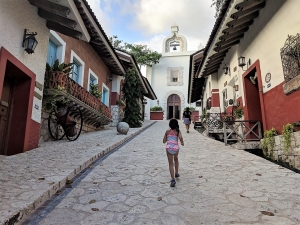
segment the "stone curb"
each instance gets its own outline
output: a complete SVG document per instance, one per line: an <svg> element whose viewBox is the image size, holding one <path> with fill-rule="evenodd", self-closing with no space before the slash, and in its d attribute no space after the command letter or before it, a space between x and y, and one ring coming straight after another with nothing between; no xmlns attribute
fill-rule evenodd
<svg viewBox="0 0 300 225"><path fill-rule="evenodd" d="M138 135L143 131L154 124L156 122L153 121L143 127L134 133L130 134L130 135L125 137L124 139L113 144L92 157L81 165L73 170L73 171L66 176L62 177L60 181L55 183L51 186L49 186L49 190L45 192L34 201L30 204L24 206L24 208L13 212L11 212L11 216L9 218L5 218L5 220L0 221L0 225L18 225L25 221L25 219L29 217L34 211L45 203L49 199L59 190L66 185L66 181L72 179L82 171L88 167L92 164L97 160L103 157L110 152L130 139Z"/></svg>

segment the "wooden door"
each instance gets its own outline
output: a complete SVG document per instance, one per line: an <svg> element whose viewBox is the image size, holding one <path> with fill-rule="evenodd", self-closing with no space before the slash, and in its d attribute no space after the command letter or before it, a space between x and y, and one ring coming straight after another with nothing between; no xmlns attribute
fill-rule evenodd
<svg viewBox="0 0 300 225"><path fill-rule="evenodd" d="M13 86L13 81L10 77L5 77L4 81L3 86L2 94L0 102L0 154L2 155L6 155L7 153L6 149L7 139L9 120L9 118L12 94Z"/></svg>
<svg viewBox="0 0 300 225"><path fill-rule="evenodd" d="M168 110L168 119L177 118L175 119L180 119L180 112L181 108L180 107L180 103L181 101L179 96L175 94L169 96L167 101L168 107L167 106Z"/></svg>

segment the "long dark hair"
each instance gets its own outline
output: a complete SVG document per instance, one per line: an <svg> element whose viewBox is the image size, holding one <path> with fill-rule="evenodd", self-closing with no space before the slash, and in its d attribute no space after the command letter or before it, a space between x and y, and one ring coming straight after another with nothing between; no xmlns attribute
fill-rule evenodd
<svg viewBox="0 0 300 225"><path fill-rule="evenodd" d="M169 126L173 131L175 129L177 132L179 136L180 129L179 131L179 125L177 120L175 119L171 119L169 122Z"/></svg>

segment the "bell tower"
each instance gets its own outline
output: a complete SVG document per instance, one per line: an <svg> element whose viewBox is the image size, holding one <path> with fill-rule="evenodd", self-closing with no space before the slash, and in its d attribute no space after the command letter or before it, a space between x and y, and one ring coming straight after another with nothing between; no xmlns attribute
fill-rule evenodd
<svg viewBox="0 0 300 225"><path fill-rule="evenodd" d="M163 45L162 53L178 52L182 52L187 51L187 43L186 38L178 33L179 31L179 27L175 24L171 26L171 30L172 34L164 40Z"/></svg>

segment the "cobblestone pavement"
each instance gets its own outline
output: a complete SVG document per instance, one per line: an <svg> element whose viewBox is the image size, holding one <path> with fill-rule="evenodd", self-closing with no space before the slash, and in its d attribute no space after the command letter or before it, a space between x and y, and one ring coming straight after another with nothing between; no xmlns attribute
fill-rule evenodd
<svg viewBox="0 0 300 225"><path fill-rule="evenodd" d="M25 218L66 184L66 180L71 179L100 157L133 136L153 123L153 121L144 121L142 128L131 128L127 135L117 135L116 127L109 127L100 131L81 134L78 140L72 142L65 140L50 142L45 142L35 149L24 153L11 156L4 156L0 157L0 224L10 225L17 224Z"/></svg>
<svg viewBox="0 0 300 225"><path fill-rule="evenodd" d="M191 133L182 132L186 146L182 147L179 154L180 169L179 170L180 176L175 187L171 189L167 158L162 141L163 135L167 127L167 122L158 122L111 154L94 165L80 182L74 182L71 188L66 189L56 198L56 202L51 203L37 214L32 216L31 221L23 224L58 225L76 224L85 225L93 225L106 224L110 225L129 224L169 224L176 225L191 224L195 225L202 224L214 225L221 224L262 224L266 225L283 224L300 224L300 175L252 154L226 146L222 143L203 136L191 128ZM182 120L180 123L183 130Z"/></svg>

